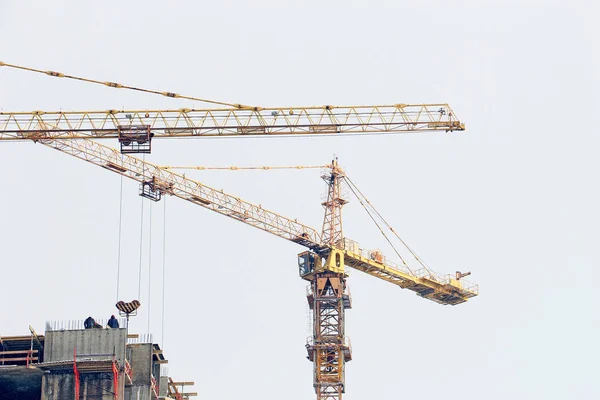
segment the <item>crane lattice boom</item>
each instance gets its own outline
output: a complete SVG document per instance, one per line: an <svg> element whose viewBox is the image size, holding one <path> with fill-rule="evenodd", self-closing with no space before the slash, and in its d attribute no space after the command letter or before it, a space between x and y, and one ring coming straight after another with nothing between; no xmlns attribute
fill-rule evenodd
<svg viewBox="0 0 600 400"><path fill-rule="evenodd" d="M160 168L150 163L128 155L122 154L117 150L88 139L77 140L71 139L64 140L41 140L40 143L112 171L141 183L152 183L154 191L169 194L191 202L216 212L230 217L278 236L303 245L312 249L320 247L320 235L315 229L251 203L178 174Z"/></svg>
<svg viewBox="0 0 600 400"><path fill-rule="evenodd" d="M0 140L29 140L71 138L119 138L119 133L130 128L149 129L153 138L170 137L189 137L255 135L292 135L353 134L422 131L445 131L464 130L464 124L458 120L448 104L426 104L414 105L398 104L392 105L358 106L285 107L242 109L121 110L89 111L62 111L0 112Z"/></svg>

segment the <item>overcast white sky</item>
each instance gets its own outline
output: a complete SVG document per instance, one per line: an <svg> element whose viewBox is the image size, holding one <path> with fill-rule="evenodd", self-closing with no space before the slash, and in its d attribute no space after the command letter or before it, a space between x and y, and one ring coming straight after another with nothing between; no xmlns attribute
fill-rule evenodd
<svg viewBox="0 0 600 400"><path fill-rule="evenodd" d="M0 1L0 61L226 101L267 106L448 102L467 126L466 132L307 139L241 139L156 141L150 162L175 165L242 165L323 164L336 153L349 175L428 264L441 273L470 270L482 295L458 307L441 306L355 271L349 279L355 307L347 312L347 333L353 342L354 359L347 367L347 399L435 399L599 399L598 373L600 316L597 290L599 259L598 122L600 70L598 8L593 1L302 1L151 2L11 1ZM164 347L170 374L177 380L194 380L201 398L312 399L312 371L304 347L308 331L305 283L297 277L296 256L303 248L175 198L166 199L167 308ZM105 170L32 143L0 143L0 167L3 179L0 200L1 246L0 335L28 334L28 324L42 333L45 320L105 318L115 311L120 179ZM132 93L0 68L0 107L5 111L199 107L203 104ZM325 188L316 171L191 173L197 179L319 228L323 214L319 199ZM165 202L152 205L152 218L145 202L141 313L132 323L133 330L143 333L150 329L160 343L163 214ZM120 299L137 298L141 203L135 182L124 182ZM345 233L367 247L384 247L354 201L346 208ZM150 217L152 221L152 263L148 247ZM154 294L148 298L148 273Z"/></svg>

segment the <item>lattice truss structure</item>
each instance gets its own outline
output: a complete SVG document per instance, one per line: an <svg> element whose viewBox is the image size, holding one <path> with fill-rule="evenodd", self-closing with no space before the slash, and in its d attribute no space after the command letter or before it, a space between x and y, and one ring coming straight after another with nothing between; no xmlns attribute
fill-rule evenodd
<svg viewBox="0 0 600 400"><path fill-rule="evenodd" d="M60 111L0 112L0 140L27 140L69 138L129 138L129 143L141 138L216 136L259 135L291 135L350 134L465 130L464 124L458 120L448 103L410 105L406 104L363 106L280 107L241 109L196 109L150 110Z"/></svg>
<svg viewBox="0 0 600 400"><path fill-rule="evenodd" d="M334 160L329 174L324 174L322 178L328 186L327 200L321 204L325 207L325 214L322 231L322 242L331 246L343 246L342 221L342 208L348 201L342 196L342 188L341 184L344 173L338 166L337 161Z"/></svg>
<svg viewBox="0 0 600 400"><path fill-rule="evenodd" d="M346 339L344 331L345 321L345 309L351 307L346 294L346 284L344 274L325 272L316 274L311 284L312 299L309 296L309 303L313 316L313 336L307 343L308 358L313 362L314 387L318 400L340 400L345 390L345 362L351 361L351 351Z"/></svg>

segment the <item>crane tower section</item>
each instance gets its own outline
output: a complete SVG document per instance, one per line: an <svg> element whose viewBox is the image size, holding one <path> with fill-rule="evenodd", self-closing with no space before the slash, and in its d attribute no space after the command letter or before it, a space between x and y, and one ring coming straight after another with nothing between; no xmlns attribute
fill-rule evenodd
<svg viewBox="0 0 600 400"><path fill-rule="evenodd" d="M341 189L342 187L341 182L344 176L344 172L338 165L337 159L332 161L331 172L327 175L323 175L322 177L328 185L327 199L322 204L325 209L325 214L322 232L322 242L330 246L339 246L343 244L342 219L341 209L348 201L342 197Z"/></svg>
<svg viewBox="0 0 600 400"><path fill-rule="evenodd" d="M305 273L302 277L310 282L307 298L312 314L313 335L309 338L306 346L309 360L313 362L313 384L318 400L340 400L345 390L345 362L351 360L351 351L345 335L345 309L351 307L351 303L344 272L343 258L339 250L343 247L344 238L342 228L342 208L347 202L342 195L342 181L345 175L335 158L332 162L330 173L322 176L328 187L326 200L322 204L325 209L325 213L321 237L322 243L328 247L318 255L306 253L303 260Z"/></svg>

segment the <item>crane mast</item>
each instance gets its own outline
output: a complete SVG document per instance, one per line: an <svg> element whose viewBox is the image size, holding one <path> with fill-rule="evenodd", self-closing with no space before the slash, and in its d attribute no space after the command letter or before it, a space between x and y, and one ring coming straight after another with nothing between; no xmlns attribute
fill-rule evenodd
<svg viewBox="0 0 600 400"><path fill-rule="evenodd" d="M325 207L325 214L322 231L322 242L330 246L339 246L343 243L342 220L341 208L348 202L341 195L341 186L343 174L342 170L338 165L337 159L332 161L330 173L322 176L322 179L327 183L328 187L327 200L321 204Z"/></svg>
<svg viewBox="0 0 600 400"><path fill-rule="evenodd" d="M351 350L346 341L345 332L345 308L352 308L346 284L346 273L329 270L319 271L310 276L310 288L307 296L312 315L313 335L307 343L308 358L313 362L313 384L318 400L340 400L345 390L345 362L351 360ZM328 185L327 198L322 204L325 209L325 213L321 238L328 249L335 248L343 248L342 215L342 208L348 201L341 196L342 180L344 173L339 166L336 158L332 162L330 174L321 176ZM335 268L341 268L342 261L338 254L334 254ZM321 255L327 258L332 251L323 251Z"/></svg>

